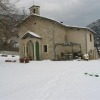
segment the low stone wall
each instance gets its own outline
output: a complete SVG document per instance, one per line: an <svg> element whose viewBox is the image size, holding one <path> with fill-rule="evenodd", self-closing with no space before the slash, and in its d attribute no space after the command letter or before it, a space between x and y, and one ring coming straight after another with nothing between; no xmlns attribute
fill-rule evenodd
<svg viewBox="0 0 100 100"><path fill-rule="evenodd" d="M11 51L0 51L0 54L4 54L11 55L19 55L19 52Z"/></svg>

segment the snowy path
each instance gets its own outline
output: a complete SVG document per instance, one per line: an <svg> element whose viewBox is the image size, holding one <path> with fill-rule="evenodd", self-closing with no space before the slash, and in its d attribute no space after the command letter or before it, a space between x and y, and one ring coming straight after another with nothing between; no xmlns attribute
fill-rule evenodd
<svg viewBox="0 0 100 100"><path fill-rule="evenodd" d="M37 99L40 100L55 100L56 97L57 98L61 100L63 98L64 94L65 91L68 90L72 89L73 88L69 86L72 84L68 83L73 80L71 79L69 79L73 77L73 75L72 75L75 70L74 68L73 70L69 70L69 72L64 72L58 75L55 76L55 78L54 76L52 80L48 80L50 81L44 86L42 90L43 90L40 94L39 98ZM70 94L69 97L70 99L72 96L72 94ZM68 98L68 97L67 93L65 96ZM68 78L69 75L71 77L69 78ZM67 89L66 87L67 84ZM53 98L54 96L55 98Z"/></svg>

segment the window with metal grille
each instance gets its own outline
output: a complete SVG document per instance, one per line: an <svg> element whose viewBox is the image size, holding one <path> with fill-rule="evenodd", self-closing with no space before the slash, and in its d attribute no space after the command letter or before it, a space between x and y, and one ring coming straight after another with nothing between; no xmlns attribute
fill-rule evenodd
<svg viewBox="0 0 100 100"><path fill-rule="evenodd" d="M43 51L46 52L47 52L47 45L44 45L43 47Z"/></svg>

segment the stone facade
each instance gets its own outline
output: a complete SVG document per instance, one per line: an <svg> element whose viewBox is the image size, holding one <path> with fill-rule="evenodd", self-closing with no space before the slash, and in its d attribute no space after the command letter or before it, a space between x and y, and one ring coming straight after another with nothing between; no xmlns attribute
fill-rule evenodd
<svg viewBox="0 0 100 100"><path fill-rule="evenodd" d="M91 59L97 58L96 57L96 51L94 47L94 33L92 30L85 28L75 27L63 25L63 24L51 19L40 16L40 6L37 6L33 5L30 9L30 13L31 15L29 16L24 20L17 25L18 29L19 37L19 51L20 57L28 57L34 60L38 60L49 59L53 60L54 59L59 59L62 57L62 53L65 54L69 53L74 55L76 53L81 52L81 54L89 54ZM25 34L26 33L28 34ZM40 37L42 38L39 38Z"/></svg>
<svg viewBox="0 0 100 100"><path fill-rule="evenodd" d="M37 51L36 46L36 42L38 43L39 47L39 60L48 59L52 59L51 60L58 57L58 56L61 57L61 52L66 53L72 53L81 51L83 55L87 53L92 55L92 59L94 59L94 54L93 56L94 48L94 36L93 31L90 30L86 28L82 28L69 26L66 26L54 20L49 19L41 16L35 15L31 15L28 17L20 23L17 26L19 30L19 49L20 57L27 57L31 56L33 60L38 60L37 58L36 51ZM28 31L29 31L33 32L41 37L41 39L35 37L31 38L32 37L28 37L25 39L20 38ZM66 42L70 42L77 43L81 45L81 48L77 46L73 46L73 48L70 46L64 46L58 45L55 49L55 44L66 43ZM46 50L46 51L43 50L47 49ZM30 54L28 53L29 51L30 53ZM30 40L30 44L29 42ZM31 46L28 46L29 45Z"/></svg>

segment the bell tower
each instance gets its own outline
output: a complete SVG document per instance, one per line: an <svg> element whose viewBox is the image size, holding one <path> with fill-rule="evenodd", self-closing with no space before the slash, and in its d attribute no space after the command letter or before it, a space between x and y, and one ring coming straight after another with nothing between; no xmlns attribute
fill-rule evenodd
<svg viewBox="0 0 100 100"><path fill-rule="evenodd" d="M40 15L40 6L33 5L33 6L29 8L30 10L30 14L35 14Z"/></svg>

